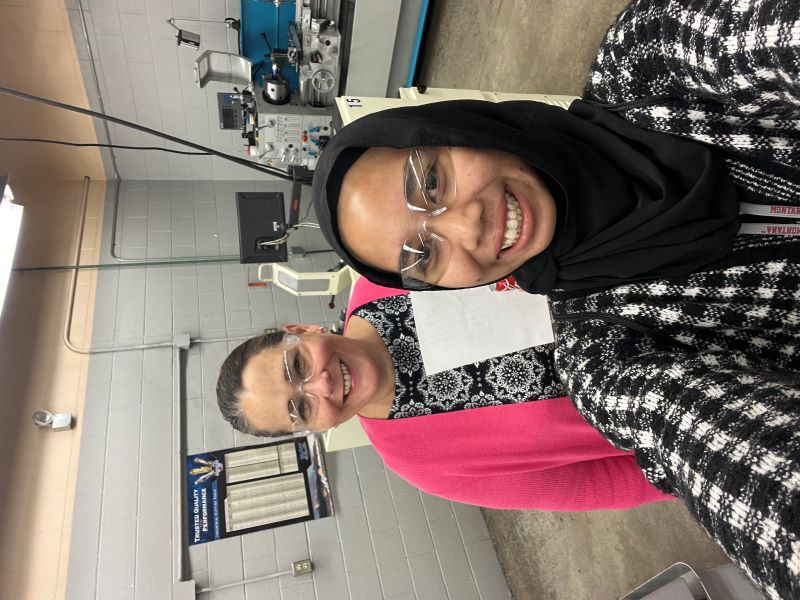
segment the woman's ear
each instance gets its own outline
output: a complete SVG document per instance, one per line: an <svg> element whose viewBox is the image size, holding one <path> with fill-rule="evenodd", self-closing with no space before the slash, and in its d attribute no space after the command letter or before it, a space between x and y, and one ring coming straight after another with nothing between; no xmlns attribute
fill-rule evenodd
<svg viewBox="0 0 800 600"><path fill-rule="evenodd" d="M325 328L317 325L309 324L286 324L281 328L284 332L296 335L299 335L307 333L324 333L328 331Z"/></svg>

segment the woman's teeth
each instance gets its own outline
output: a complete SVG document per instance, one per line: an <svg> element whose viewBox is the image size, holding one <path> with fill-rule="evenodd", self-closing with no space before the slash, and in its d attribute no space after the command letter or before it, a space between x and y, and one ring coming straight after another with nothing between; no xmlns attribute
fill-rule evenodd
<svg viewBox="0 0 800 600"><path fill-rule="evenodd" d="M340 361L340 365L343 378L343 394L345 400L350 393L352 382L352 377L348 368L344 363Z"/></svg>
<svg viewBox="0 0 800 600"><path fill-rule="evenodd" d="M513 246L519 239L521 232L521 210L518 201L508 190L505 195L507 206L507 213L504 237L501 250L504 250Z"/></svg>

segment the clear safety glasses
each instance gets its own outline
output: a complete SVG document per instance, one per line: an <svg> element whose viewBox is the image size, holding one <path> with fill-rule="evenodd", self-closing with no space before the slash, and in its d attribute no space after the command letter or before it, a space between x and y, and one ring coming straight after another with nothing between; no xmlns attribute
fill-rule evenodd
<svg viewBox="0 0 800 600"><path fill-rule="evenodd" d="M314 375L314 367L298 336L286 332L283 337L283 341L286 347L283 352L283 360L286 379L292 387L292 394L288 402L292 433L311 430L307 419L311 410L310 400L314 400L315 396L303 389L303 385L309 381Z"/></svg>
<svg viewBox="0 0 800 600"><path fill-rule="evenodd" d="M446 270L450 255L450 246L446 239L427 229L428 220L442 214L447 210L455 195L456 185L449 148L412 148L409 153L404 172L404 195L409 214L409 227L401 250L399 264L399 274L404 286L408 289L424 289L437 284Z"/></svg>

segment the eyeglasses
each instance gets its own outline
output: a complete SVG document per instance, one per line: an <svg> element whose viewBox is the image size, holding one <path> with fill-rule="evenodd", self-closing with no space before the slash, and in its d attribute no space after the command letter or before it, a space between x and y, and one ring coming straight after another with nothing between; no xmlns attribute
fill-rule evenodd
<svg viewBox="0 0 800 600"><path fill-rule="evenodd" d="M283 350L283 359L286 379L293 388L293 392L288 402L292 434L301 431L306 431L310 428L307 420L309 408L308 398L316 398L311 394L303 389L303 385L309 381L314 375L313 363L303 352L300 338L293 334L286 333L283 337L284 344L289 347Z"/></svg>
<svg viewBox="0 0 800 600"><path fill-rule="evenodd" d="M449 261L450 246L446 239L427 229L427 220L445 213L455 195L456 185L449 149L414 148L409 151L404 173L404 196L410 216L408 232L404 240L400 255L399 266L399 274L404 286L408 289L424 289L436 284L442 277Z"/></svg>

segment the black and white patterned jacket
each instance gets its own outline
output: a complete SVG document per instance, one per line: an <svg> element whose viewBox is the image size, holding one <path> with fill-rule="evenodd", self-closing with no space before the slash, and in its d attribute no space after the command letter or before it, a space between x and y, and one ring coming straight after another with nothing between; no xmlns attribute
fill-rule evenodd
<svg viewBox="0 0 800 600"><path fill-rule="evenodd" d="M658 487L683 498L696 518L725 550L773 598L800 598L800 237L740 235L731 254L714 269L684 277L630 284L591 294L554 293L551 299L556 331L556 367L581 413L617 447L634 451L645 474ZM593 69L584 98L615 106L620 115L639 126L692 138L725 150L730 174L762 204L800 205L800 0L639 0L628 7L610 29Z"/></svg>

